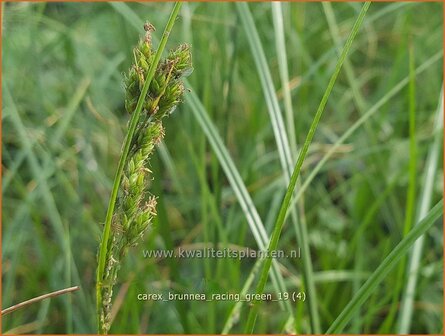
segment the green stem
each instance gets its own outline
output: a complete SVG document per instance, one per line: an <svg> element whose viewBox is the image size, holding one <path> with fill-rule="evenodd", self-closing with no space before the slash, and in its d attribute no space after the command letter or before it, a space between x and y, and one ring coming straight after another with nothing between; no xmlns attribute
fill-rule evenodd
<svg viewBox="0 0 445 336"><path fill-rule="evenodd" d="M338 61L334 72L328 84L328 86L323 96L299 155L293 172L275 224L274 229L269 245L258 285L257 284L256 294L262 294L264 291L272 261L269 253L276 250L287 212L300 172L311 142L331 92L342 66L351 47L353 41L362 23L366 13L370 5L370 2L365 2L348 38ZM246 329L246 333L253 333L253 331L257 315L259 303L258 301L254 301L250 312L248 318Z"/></svg>
<svg viewBox="0 0 445 336"><path fill-rule="evenodd" d="M104 333L100 320L100 312L102 305L102 295L101 291L102 285L102 281L105 269L106 258L113 214L123 171L130 148L135 130L137 125L150 84L153 78L169 36L182 4L181 2L176 2L169 18L153 62L150 67L148 74L137 103L136 109L131 117L128 131L125 138L121 156L119 160L118 167L115 176L112 191L109 202L104 229L101 241L98 262L96 285L97 311L99 333Z"/></svg>

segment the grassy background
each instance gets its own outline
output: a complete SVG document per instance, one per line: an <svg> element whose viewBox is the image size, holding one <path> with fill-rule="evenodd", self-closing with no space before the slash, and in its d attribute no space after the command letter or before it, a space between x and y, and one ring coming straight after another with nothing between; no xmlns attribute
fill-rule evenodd
<svg viewBox="0 0 445 336"><path fill-rule="evenodd" d="M27 307L2 318L2 331L17 333L91 333L95 331L94 285L97 247L128 117L123 108L122 74L132 62L131 49L143 31L141 23L147 19L156 26L159 38L173 4L68 3L62 4L2 4L2 264L2 308L53 290L78 284L82 291ZM359 288L404 235L404 227L415 224L422 193L427 151L436 150L440 152L439 165L433 177L432 204L442 196L442 150L433 146L442 79L443 7L438 3L387 3L373 4L353 45L352 53L335 86L302 170L302 183L335 142L400 81L410 75L410 47L416 68L435 55L437 60L389 100L332 155L309 185L298 205L300 218L307 223L322 331L326 330ZM115 306L119 308L111 333L220 333L234 302L138 302L137 292L240 293L252 268L254 260L210 259L144 260L143 249L206 246L229 243L243 247L258 248L245 216L210 143L186 102L165 123L167 135L151 164L153 172L152 191L159 197L158 220L142 244L132 250L121 270ZM251 37L243 28L235 4L186 3L169 39L169 47L185 41L192 43L195 69L188 86L196 93L227 148L269 234L271 232L286 186L259 76L248 42ZM282 3L286 49L278 48L270 3L249 4L272 75L274 88L285 120L283 95L288 89L292 100L295 133L288 136L301 145L337 60L336 41L342 46L362 5L358 3L331 4L336 23L328 25L329 8L317 3ZM426 235L417 284L411 333L441 333L443 329L443 231L439 222ZM354 333L396 333L399 320L399 302L406 285L406 268L398 268L388 275L344 331ZM261 333L287 331L288 314L276 301L262 304L255 331ZM282 274L288 291L301 291L301 259L280 259ZM293 303L299 333L310 332L307 303ZM284 227L278 248L288 251L297 247L295 231L290 220ZM290 86L281 86L279 60L283 55L287 61ZM249 307L243 306L231 332L243 332ZM415 114L415 134L410 133L410 108ZM410 187L415 192L411 202L408 196ZM270 282L266 292L276 292Z"/></svg>

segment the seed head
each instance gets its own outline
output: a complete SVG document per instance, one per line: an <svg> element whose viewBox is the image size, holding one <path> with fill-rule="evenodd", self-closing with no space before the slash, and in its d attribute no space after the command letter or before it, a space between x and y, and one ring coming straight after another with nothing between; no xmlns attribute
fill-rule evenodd
<svg viewBox="0 0 445 336"><path fill-rule="evenodd" d="M148 190L148 183L151 172L149 168L149 160L154 150L155 146L161 142L165 134L162 122L163 118L171 114L182 99L184 88L181 78L190 74L193 70L190 49L190 45L184 44L169 53L166 59L160 62L155 72L146 95L143 99L143 112L138 120L124 168L112 221L112 231L108 243L109 248L107 252L105 272L103 280L107 285L102 287L102 309L100 313L100 320L104 330L108 331L111 321L112 288L116 281L121 261L130 247L136 245L150 226L156 214L156 197L150 194ZM155 53L152 48L151 33L156 29L147 21L144 25L145 35L133 50L134 63L124 76L125 100L125 110L131 114L135 110L154 58Z"/></svg>

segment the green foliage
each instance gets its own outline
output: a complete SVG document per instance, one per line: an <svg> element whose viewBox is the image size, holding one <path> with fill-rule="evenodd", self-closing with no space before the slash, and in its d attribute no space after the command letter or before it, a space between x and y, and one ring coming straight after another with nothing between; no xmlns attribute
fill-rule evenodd
<svg viewBox="0 0 445 336"><path fill-rule="evenodd" d="M143 258L143 250L216 247L266 249L288 184L282 161L283 148L277 146L277 129L287 132L292 169L347 38L363 3L281 3L281 12L267 3L249 3L248 8L266 60L259 69L250 45L253 37L243 26L245 19L232 3L184 3L162 57L165 61L183 41L192 46L194 73L184 83L184 101L167 120L165 139L153 149L144 179L142 206L155 194L157 213L142 240L124 256L114 289L111 333L240 333L245 330L249 306L246 302L220 301L139 301L138 293L254 293L261 269L255 259L171 259ZM342 333L397 333L401 325L412 333L441 333L443 326L443 230L439 219L422 236L423 247L403 249L404 273L397 270L403 261L379 274L364 302L354 299L382 263L443 197L441 98L443 55L443 7L441 3L399 2L372 4L336 81L308 151L290 205L307 228L307 244L309 248L321 332L328 330L341 315ZM80 284L82 290L30 306L2 318L2 333L95 333L96 325L95 287L98 246L129 119L134 115L134 97L140 93L139 76L128 97L125 80L139 56L131 51L147 19L161 30L171 14L172 3L3 3L2 20L2 308L54 290ZM255 333L311 333L309 302L267 302L259 307ZM274 259L264 293L306 291L302 258ZM276 248L288 252L300 247L291 215L285 220ZM274 128L270 112L283 116L284 128ZM135 167L121 166L130 183ZM159 46L160 31L151 35L153 46ZM409 277L414 286L407 291L408 269L418 270ZM271 74L266 86L261 83L266 67ZM406 216L411 216L411 229L405 237ZM142 131L133 144L146 144ZM342 313L350 302L359 307ZM278 107L268 108L275 97ZM149 90L161 91L154 83ZM407 196L415 189L414 201ZM415 143L415 159L410 156ZM415 120L415 133L409 130Z"/></svg>

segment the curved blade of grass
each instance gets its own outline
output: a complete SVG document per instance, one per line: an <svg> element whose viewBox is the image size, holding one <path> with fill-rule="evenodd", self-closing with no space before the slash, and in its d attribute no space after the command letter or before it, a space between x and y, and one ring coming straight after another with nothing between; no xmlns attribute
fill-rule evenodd
<svg viewBox="0 0 445 336"><path fill-rule="evenodd" d="M276 141L281 165L283 170L286 184L289 184L291 178L293 163L294 161L291 154L296 154L295 133L293 137L293 151L291 149L282 117L269 68L268 67L264 51L251 13L247 3L236 3L238 12L246 33L259 76L272 125L272 127ZM313 270L307 234L307 229L304 222L300 221L295 207L291 211L292 222L295 229L298 244L302 249L303 272L304 284L308 294L308 299L309 313L311 324L311 331L318 334L321 331L317 306L317 298L313 276ZM281 49L284 45L284 41L281 37L281 43L276 50L280 55L281 63L286 63L286 55ZM288 98L290 102L290 96L287 81L282 78L284 83L283 90L288 92ZM282 64L281 69L281 73L287 72ZM277 35L283 37L283 33L279 31ZM292 110L288 107L287 112L292 114Z"/></svg>
<svg viewBox="0 0 445 336"><path fill-rule="evenodd" d="M185 96L185 100L189 105L194 115L208 139L220 163L244 213L252 233L257 243L259 248L263 251L267 248L268 236L258 212L236 167L221 139L214 125L208 116L202 104L196 94L192 91ZM278 292L285 289L283 282L282 276L275 262L272 274L272 279ZM292 308L288 301L286 307L289 313L292 314Z"/></svg>
<svg viewBox="0 0 445 336"><path fill-rule="evenodd" d="M416 125L416 119L415 114L416 110L415 87L415 82L416 78L415 73L415 65L413 48L412 44L409 49L409 78L410 80L407 94L409 107L409 145L408 186L405 209L405 214L403 230L403 238L411 230L414 219L414 212L416 195L417 173L417 164ZM399 299L404 282L406 266L406 259L404 258L398 266L397 272L394 283L395 286L392 295L392 301L387 315L379 330L379 333L388 333L392 328L396 314L399 308Z"/></svg>
<svg viewBox="0 0 445 336"><path fill-rule="evenodd" d="M425 174L421 185L423 186L419 207L417 211L417 220L425 215L430 207L434 181L435 180L441 142L442 144L443 128L443 86L442 88L437 111L435 125L435 134L434 141L431 146L428 155L427 161L425 167ZM406 334L410 332L412 318L414 299L416 291L416 286L424 240L422 236L414 245L408 267L408 281L403 296L399 318L399 323L397 332L401 334Z"/></svg>
<svg viewBox="0 0 445 336"><path fill-rule="evenodd" d="M283 20L282 4L278 2L271 3L272 8L276 47L282 89L284 100L284 108L286 117L287 129L289 133L290 149L292 155L293 163L297 153L297 144L293 111L292 102L289 84L289 78L287 61L287 57ZM306 221L299 220L297 212L297 207L293 207L291 211L293 225L296 232L298 245L302 247L303 251L303 284L300 286L305 286L309 295L308 303L309 309L309 314L311 322L311 328L313 333L320 333L321 329L319 319L317 297L313 272L312 261L310 257L310 251L308 242ZM285 184L289 184L291 171L289 171ZM304 209L303 201L298 209ZM295 332L298 332L297 325L294 325ZM301 186L298 180L297 189ZM298 316L295 316L294 320L297 321ZM271 92L276 97L275 92Z"/></svg>
<svg viewBox="0 0 445 336"><path fill-rule="evenodd" d="M417 224L409 233L392 251L383 261L380 265L369 278L333 323L327 331L326 334L330 334L341 333L343 329L355 312L368 298L373 292L373 291L404 255L408 252L410 247L426 232L433 226L436 221L443 213L443 198L431 210L424 219Z"/></svg>
<svg viewBox="0 0 445 336"><path fill-rule="evenodd" d="M296 143L295 124L290 90L286 48L283 20L282 5L280 2L272 2L271 4L273 16L273 20L277 54L278 58L278 63L280 75L282 92L283 92L284 104L284 108L286 117L287 131L289 135L289 142L292 155L296 155L297 153Z"/></svg>
<svg viewBox="0 0 445 336"><path fill-rule="evenodd" d="M305 158L319 122L331 92L342 66L351 47L354 39L364 19L366 13L370 5L370 2L365 2L347 40L340 56L338 60L334 71L323 96L299 155L292 176L276 221L271 239L268 248L268 252L276 250L285 219L298 178ZM268 274L272 261L269 252L264 261L264 265L256 291L257 294L262 294L266 285ZM253 301L253 306L249 314L247 325L246 332L252 333L255 324L259 303L258 301Z"/></svg>
<svg viewBox="0 0 445 336"><path fill-rule="evenodd" d="M254 60L258 70L258 73L263 90L268 111L271 118L272 126L277 144L281 165L288 179L290 177L293 163L292 162L287 134L281 114L272 79L258 33L251 13L247 3L243 2L237 2L236 4L240 19L247 35L249 44L251 48Z"/></svg>
<svg viewBox="0 0 445 336"><path fill-rule="evenodd" d="M97 273L96 286L98 325L100 330L100 320L99 320L101 305L102 307L101 283L104 275L107 249L111 228L112 218L117 197L122 174L127 157L133 137L142 109L145 98L164 49L166 45L170 32L172 29L182 4L181 2L176 2L173 8L154 58L153 62L150 67L148 74L137 103L136 109L132 115L130 121L128 131L125 138L121 156L118 165L109 202L104 229L100 245Z"/></svg>

